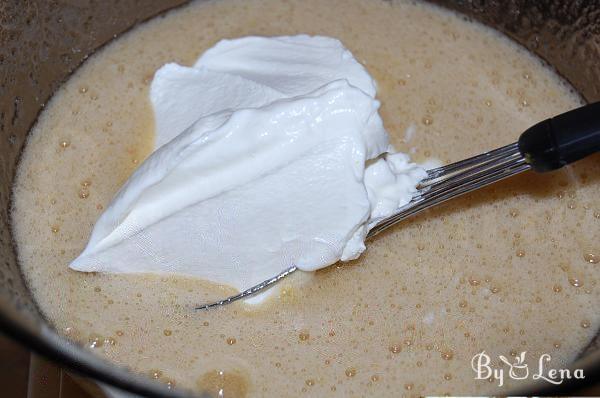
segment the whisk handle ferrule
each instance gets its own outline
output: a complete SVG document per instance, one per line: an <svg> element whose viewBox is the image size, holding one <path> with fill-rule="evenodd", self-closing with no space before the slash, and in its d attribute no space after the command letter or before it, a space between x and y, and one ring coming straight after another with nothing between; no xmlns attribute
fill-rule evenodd
<svg viewBox="0 0 600 398"><path fill-rule="evenodd" d="M554 170L590 155L600 150L600 101L573 110L543 121L527 129L520 137L518 143L520 152L535 171L542 172Z"/></svg>

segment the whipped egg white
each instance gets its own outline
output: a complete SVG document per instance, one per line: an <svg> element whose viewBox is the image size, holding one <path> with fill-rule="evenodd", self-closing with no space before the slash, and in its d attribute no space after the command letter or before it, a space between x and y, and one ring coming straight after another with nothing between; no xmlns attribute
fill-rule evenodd
<svg viewBox="0 0 600 398"><path fill-rule="evenodd" d="M69 266L75 270L91 272L140 273L174 273L197 277L243 290L277 274L293 265L304 271L313 271L338 262L357 258L365 249L364 240L370 227L410 201L420 180L426 176L425 170L391 147L378 110L375 82L365 69L339 41L328 37L299 35L288 37L250 37L222 41L204 53L192 68L170 63L157 70L151 86L150 97L155 113L156 131L155 150L127 181L95 224L86 248Z"/></svg>

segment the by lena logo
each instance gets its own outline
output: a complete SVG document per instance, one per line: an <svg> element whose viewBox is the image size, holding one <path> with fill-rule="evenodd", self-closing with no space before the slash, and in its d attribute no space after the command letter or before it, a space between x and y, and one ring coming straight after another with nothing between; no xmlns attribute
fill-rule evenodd
<svg viewBox="0 0 600 398"><path fill-rule="evenodd" d="M475 380L484 380L497 381L499 387L502 387L507 377L514 380L542 380L557 385L561 384L565 379L584 379L585 377L582 369L576 369L572 371L569 369L556 369L549 366L551 359L550 354L542 354L538 359L537 364L537 368L530 368L526 361L526 351L524 351L514 357L513 362L502 355L498 357L504 366L498 367L493 367L491 357L483 351L473 356L471 363L472 368L475 373Z"/></svg>

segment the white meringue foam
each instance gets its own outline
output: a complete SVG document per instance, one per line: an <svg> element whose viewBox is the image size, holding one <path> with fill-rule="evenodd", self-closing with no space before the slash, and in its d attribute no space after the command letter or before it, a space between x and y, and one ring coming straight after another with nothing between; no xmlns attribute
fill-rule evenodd
<svg viewBox="0 0 600 398"><path fill-rule="evenodd" d="M242 290L273 276L293 265L304 271L313 271L342 260L356 259L365 249L364 240L369 227L410 201L418 183L426 174L424 169L410 162L407 155L392 152L378 112L375 83L368 73L335 38L300 36L272 38L252 37L222 41L202 55L193 68L168 63L157 72L150 88L156 119L156 150L132 175L96 223L87 247L70 265L75 270L123 273L176 273L194 276Z"/></svg>

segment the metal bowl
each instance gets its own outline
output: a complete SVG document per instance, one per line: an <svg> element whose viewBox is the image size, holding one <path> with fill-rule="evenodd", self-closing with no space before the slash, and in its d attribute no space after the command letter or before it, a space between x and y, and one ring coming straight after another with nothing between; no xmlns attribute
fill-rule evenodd
<svg viewBox="0 0 600 398"><path fill-rule="evenodd" d="M40 0L4 0L0 6L0 185L0 328L33 350L83 375L137 394L154 397L182 397L190 395L182 391L172 391L161 385L108 362L63 338L46 322L36 306L20 272L10 226L11 190L17 164L27 136L38 115L52 94L87 57L105 44L142 21L186 2L182 0L103 0L52 1ZM452 9L501 31L546 61L571 83L589 103L600 99L600 1L542 0L433 0L438 4ZM526 388L529 394L558 394L575 391L600 379L600 338L596 338L571 367L584 369L585 380L570 379L558 386L547 384L531 384Z"/></svg>

